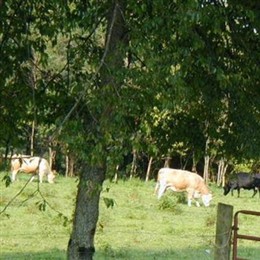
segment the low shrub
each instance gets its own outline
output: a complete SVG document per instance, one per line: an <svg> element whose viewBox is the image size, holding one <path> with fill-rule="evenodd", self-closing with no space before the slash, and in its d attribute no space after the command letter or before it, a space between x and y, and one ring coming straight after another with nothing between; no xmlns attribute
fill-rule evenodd
<svg viewBox="0 0 260 260"><path fill-rule="evenodd" d="M179 204L179 196L177 196L174 194L169 194L171 195L163 196L159 201L159 209L161 210L165 210L173 212L176 214L180 214L181 212Z"/></svg>

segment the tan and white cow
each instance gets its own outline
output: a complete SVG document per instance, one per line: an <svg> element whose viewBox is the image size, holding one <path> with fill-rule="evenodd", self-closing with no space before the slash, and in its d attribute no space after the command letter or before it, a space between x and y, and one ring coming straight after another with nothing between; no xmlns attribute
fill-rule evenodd
<svg viewBox="0 0 260 260"><path fill-rule="evenodd" d="M188 199L188 206L191 206L192 200L194 199L198 208L200 205L197 199L201 197L202 201L205 206L209 206L212 199L212 194L211 194L202 177L195 173L189 171L177 169L165 168L161 168L158 173L157 183L155 188L155 192L157 193L159 200L165 191L169 189L177 192L181 192L186 191Z"/></svg>
<svg viewBox="0 0 260 260"><path fill-rule="evenodd" d="M51 170L49 164L47 160L41 157L32 157L28 156L18 155L14 154L11 159L11 163L12 181L15 181L17 173L19 172L23 172L35 175L31 178L31 182L36 174L39 178L39 182L42 183L43 179L43 176L46 175L49 183L53 183L55 181L53 181L55 177L54 173Z"/></svg>

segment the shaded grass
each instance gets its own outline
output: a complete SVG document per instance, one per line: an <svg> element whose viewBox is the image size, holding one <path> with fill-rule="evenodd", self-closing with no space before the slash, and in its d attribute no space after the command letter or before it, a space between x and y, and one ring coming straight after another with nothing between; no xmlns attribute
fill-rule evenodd
<svg viewBox="0 0 260 260"><path fill-rule="evenodd" d="M260 199L256 196L251 199L252 193L248 191L241 191L241 198L222 195L222 189L213 185L209 188L213 191L213 202L209 208L202 207L198 208L193 205L189 209L185 197L168 192L159 202L153 193L155 183L151 181L147 183L134 179L130 181L121 181L117 184L105 182L102 196L115 200L114 208L107 208L102 200L100 204L100 213L95 240L96 251L95 259L213 259L215 236L216 211L218 202L234 205L234 212L241 209L260 211ZM39 211L39 204L42 200L38 193L33 197L29 197L37 188L37 182L30 183L23 193L10 206L6 212L9 216L0 215L0 259L66 259L66 250L72 223L64 224L64 220L56 211L61 212L70 219L74 210L77 183L76 179L69 179L58 177L54 185L43 183L39 188L46 199L55 210L47 206L45 211ZM6 189L3 182L0 183L0 211L4 206L22 187L26 181L27 176L23 177ZM260 242L242 241L239 245L239 256L254 260L259 259L260 251ZM253 235L260 236L260 222L258 217L241 216L241 232Z"/></svg>
<svg viewBox="0 0 260 260"><path fill-rule="evenodd" d="M4 253L0 255L0 259L9 260L36 260L34 259L41 260L52 260L65 259L66 253L65 251L61 251L57 249L55 249L45 252L38 252L16 253L17 252L11 253Z"/></svg>

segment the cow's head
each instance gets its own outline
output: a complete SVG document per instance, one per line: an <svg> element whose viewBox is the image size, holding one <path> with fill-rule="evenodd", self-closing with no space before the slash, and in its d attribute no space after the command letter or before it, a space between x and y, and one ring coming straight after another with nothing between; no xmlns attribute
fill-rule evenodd
<svg viewBox="0 0 260 260"><path fill-rule="evenodd" d="M202 195L201 198L202 196L202 201L204 205L204 206L208 207L209 206L212 199L212 194L208 193L210 194Z"/></svg>
<svg viewBox="0 0 260 260"><path fill-rule="evenodd" d="M229 182L223 187L224 191L224 195L226 195L230 192L231 188L231 183Z"/></svg>
<svg viewBox="0 0 260 260"><path fill-rule="evenodd" d="M50 183L54 183L54 178L56 177L55 174L56 172L51 171L48 175L48 182Z"/></svg>

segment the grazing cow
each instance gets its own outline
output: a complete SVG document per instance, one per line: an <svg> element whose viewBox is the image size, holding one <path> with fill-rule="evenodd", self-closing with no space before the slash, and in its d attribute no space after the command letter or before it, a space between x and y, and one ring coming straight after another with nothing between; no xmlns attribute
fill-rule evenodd
<svg viewBox="0 0 260 260"><path fill-rule="evenodd" d="M21 171L22 172L28 173L36 175L38 174L39 178L39 182L42 183L44 174L48 176L47 177L49 183L53 183L53 180L55 177L54 173L51 170L49 164L46 159L39 157L34 157L19 155L13 155L11 159L11 161L12 181L15 181L17 173ZM34 175L31 180L32 181L34 177Z"/></svg>
<svg viewBox="0 0 260 260"><path fill-rule="evenodd" d="M192 200L194 199L198 208L200 205L196 199L201 197L203 203L206 207L210 205L210 201L212 200L212 196L202 177L195 173L184 170L175 169L167 168L161 168L158 173L157 183L155 188L155 192L158 193L158 198L159 200L166 190L170 189L174 191L181 192L185 191L189 194L187 195L188 199L188 206L191 206Z"/></svg>
<svg viewBox="0 0 260 260"><path fill-rule="evenodd" d="M227 195L231 190L231 194L233 197L233 190L235 190L235 188L238 192L238 197L240 197L240 190L241 188L250 190L253 189L254 191L252 198L253 197L256 195L258 189L259 193L259 198L260 196L260 174L251 174L243 172L240 172L236 174L235 178L232 179L228 181L226 185L224 187L224 195Z"/></svg>

